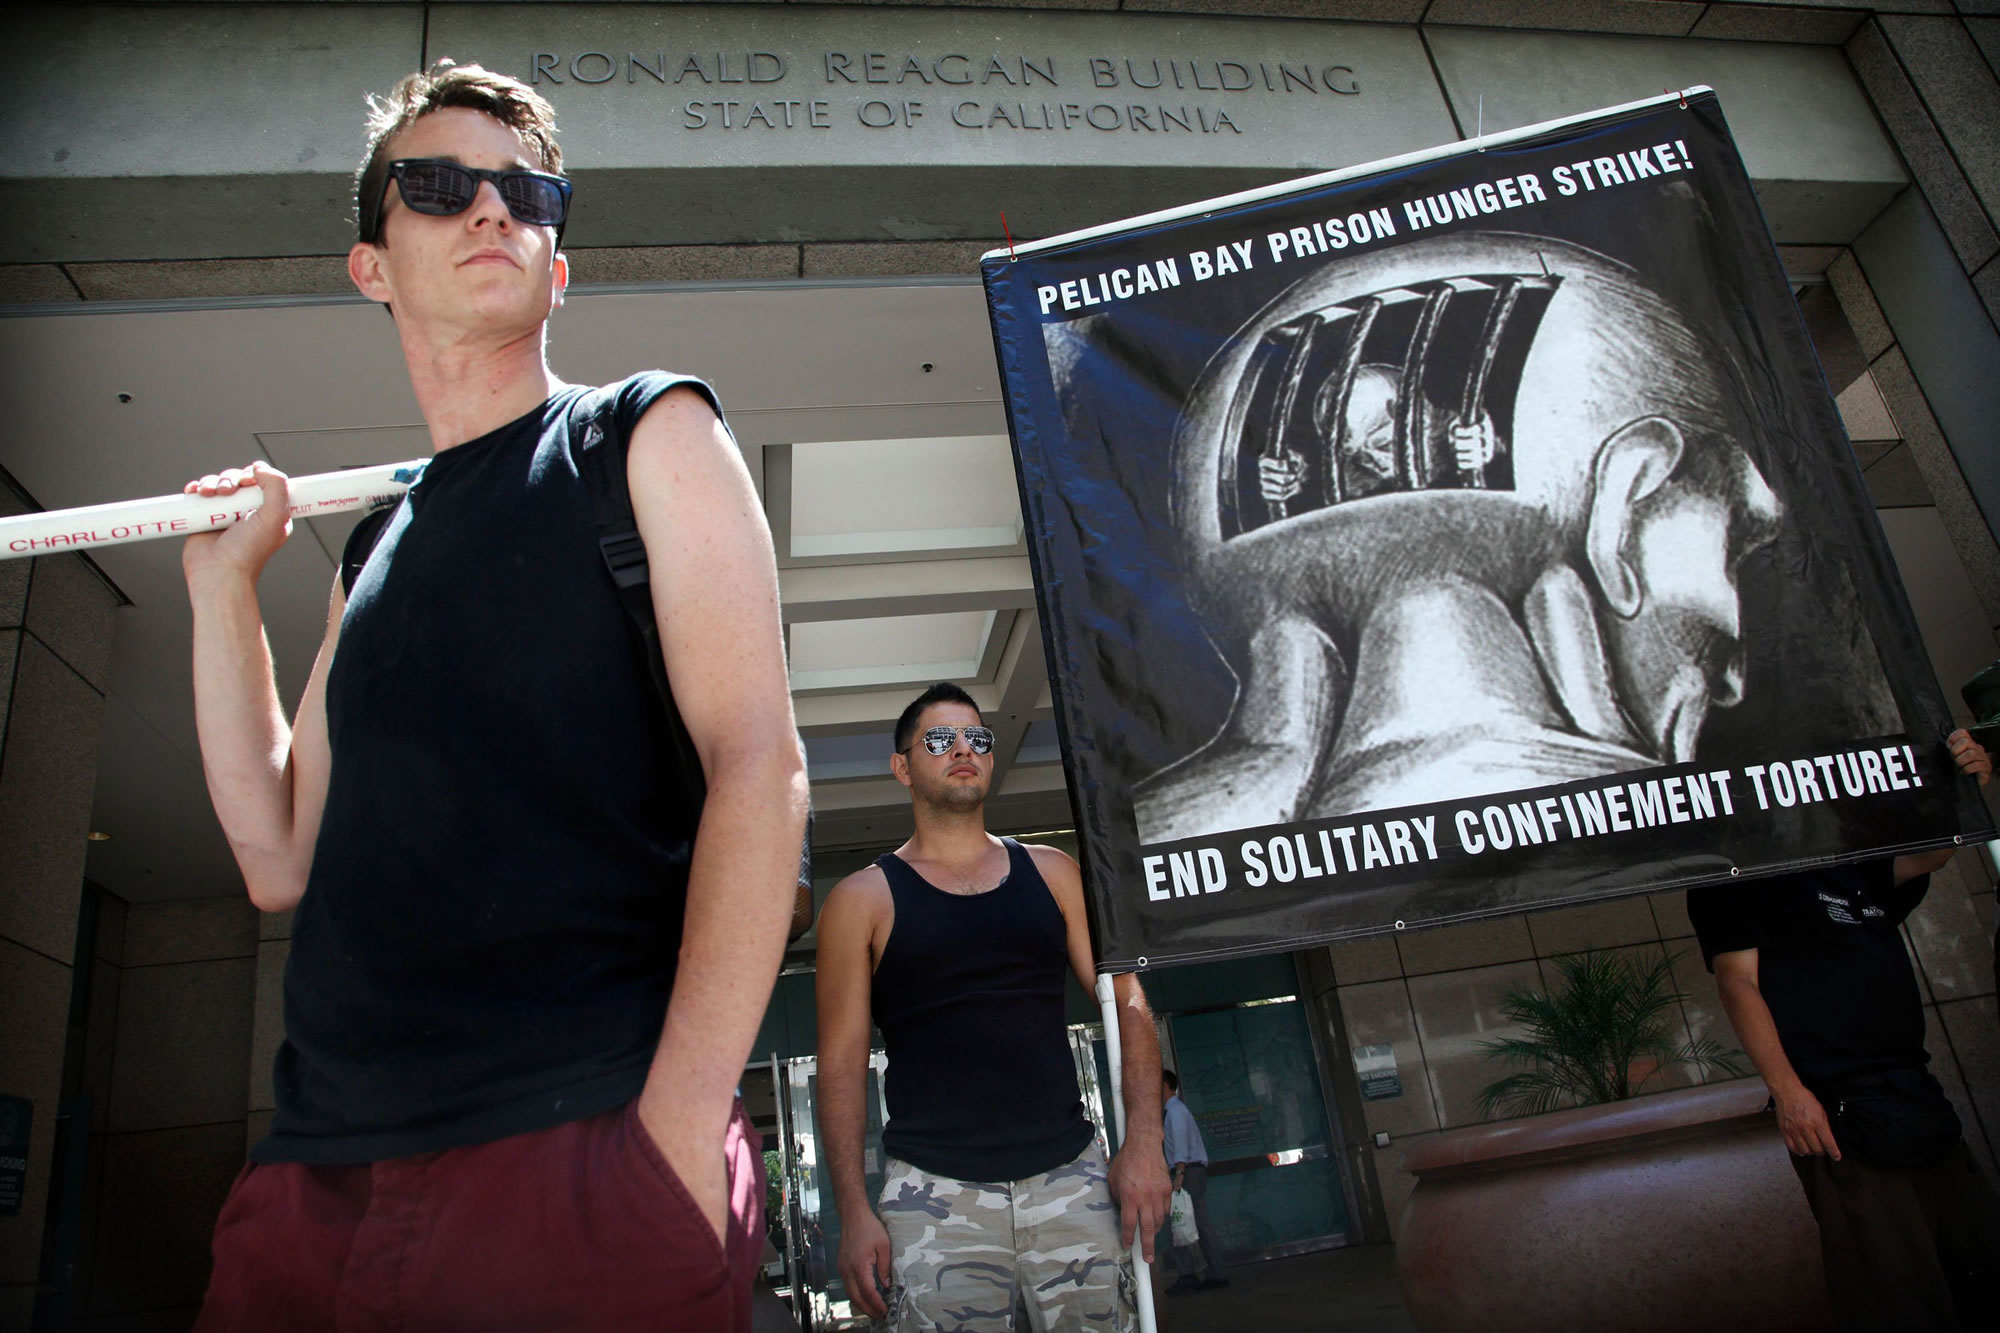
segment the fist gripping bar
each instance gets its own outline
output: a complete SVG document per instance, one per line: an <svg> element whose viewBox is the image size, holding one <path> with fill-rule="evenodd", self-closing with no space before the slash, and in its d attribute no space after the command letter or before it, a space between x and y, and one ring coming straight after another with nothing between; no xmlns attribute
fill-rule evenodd
<svg viewBox="0 0 2000 1333"><path fill-rule="evenodd" d="M0 560L32 557L223 529L251 515L263 502L261 487L244 487L226 498L179 494L0 518ZM397 501L422 472L423 462L413 461L289 478L290 516L297 519L368 509Z"/></svg>

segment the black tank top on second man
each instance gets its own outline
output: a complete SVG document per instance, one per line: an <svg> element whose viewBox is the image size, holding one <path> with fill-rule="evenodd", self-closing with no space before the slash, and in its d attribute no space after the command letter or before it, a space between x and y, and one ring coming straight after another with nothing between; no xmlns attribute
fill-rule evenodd
<svg viewBox="0 0 2000 1333"><path fill-rule="evenodd" d="M1079 1155L1095 1133L1084 1113L1065 1026L1066 928L1061 912L1027 849L1007 838L1008 876L992 891L959 895L937 889L892 852L877 859L892 892L895 916L888 943L872 980L872 1014L884 1037L888 1062L885 1091L889 1118L882 1137L887 1154L933 1174L976 1183L1014 1181L1050 1171Z"/></svg>

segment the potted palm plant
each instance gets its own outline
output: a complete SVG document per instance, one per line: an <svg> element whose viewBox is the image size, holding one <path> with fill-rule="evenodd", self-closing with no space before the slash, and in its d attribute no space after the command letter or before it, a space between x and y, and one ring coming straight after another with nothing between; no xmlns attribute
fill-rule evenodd
<svg viewBox="0 0 2000 1333"><path fill-rule="evenodd" d="M1502 1119L1406 1142L1403 1157L1418 1180L1398 1229L1397 1262L1407 1310L1424 1333L1592 1328L1667 1332L1698 1323L1705 1329L1813 1330L1831 1327L1814 1228L1757 1080L1735 1078L1749 1070L1742 1054L1707 1038L1676 1042L1669 1033L1680 995L1672 988L1671 957L1637 968L1622 955L1594 952L1557 960L1554 986L1508 994L1503 1009L1522 1034L1481 1044L1508 1071L1481 1094L1481 1114ZM1726 1080L1655 1092L1675 1065Z"/></svg>
<svg viewBox="0 0 2000 1333"><path fill-rule="evenodd" d="M1551 990L1512 990L1503 998L1502 1013L1527 1033L1521 1037L1482 1041L1481 1048L1516 1071L1485 1087L1479 1100L1484 1119L1537 1114L1564 1108L1628 1100L1674 1065L1688 1065L1701 1074L1740 1077L1751 1072L1741 1052L1702 1036L1677 1045L1669 1035L1669 1019L1684 996L1672 989L1672 957L1664 955L1641 973L1615 953L1591 951L1554 960L1560 982Z"/></svg>

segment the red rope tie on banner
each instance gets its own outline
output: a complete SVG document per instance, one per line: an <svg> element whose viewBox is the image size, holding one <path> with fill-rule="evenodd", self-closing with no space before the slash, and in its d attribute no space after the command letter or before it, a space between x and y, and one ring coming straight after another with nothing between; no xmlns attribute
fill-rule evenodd
<svg viewBox="0 0 2000 1333"><path fill-rule="evenodd" d="M1678 104L1680 109L1688 109L1688 103L1685 90L1678 90L1679 100ZM1676 93L1677 90L1670 88L1663 88L1663 93L1671 94Z"/></svg>
<svg viewBox="0 0 2000 1333"><path fill-rule="evenodd" d="M1017 257L1004 211L1002 209L1000 216L1003 227L1003 233L1006 238L1010 256L1010 262L1014 261Z"/></svg>

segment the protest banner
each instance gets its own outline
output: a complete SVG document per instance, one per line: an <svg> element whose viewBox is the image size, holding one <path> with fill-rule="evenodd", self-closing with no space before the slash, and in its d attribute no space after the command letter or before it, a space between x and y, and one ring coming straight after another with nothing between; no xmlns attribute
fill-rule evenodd
<svg viewBox="0 0 2000 1333"><path fill-rule="evenodd" d="M1215 958L1992 836L1988 814L1944 749L1950 716L1781 265L1714 94L1695 90L1006 250L984 259L1055 700L1104 968Z"/></svg>

